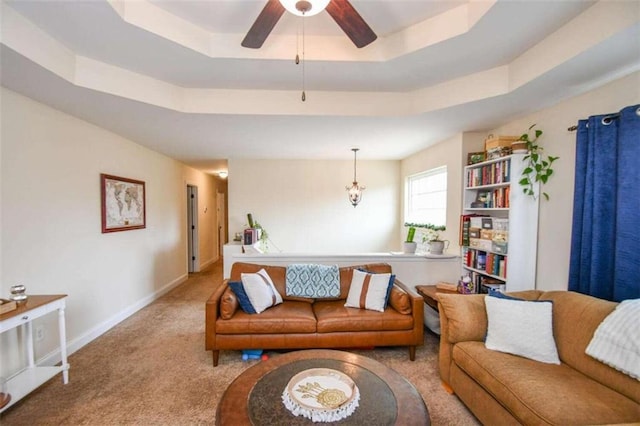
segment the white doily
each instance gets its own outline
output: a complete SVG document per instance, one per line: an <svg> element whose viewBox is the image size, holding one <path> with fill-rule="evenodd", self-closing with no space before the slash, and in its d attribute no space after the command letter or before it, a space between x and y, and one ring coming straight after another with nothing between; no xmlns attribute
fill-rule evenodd
<svg viewBox="0 0 640 426"><path fill-rule="evenodd" d="M283 391L282 400L287 409L296 416L301 416L316 422L334 422L345 418L351 415L359 405L360 393L353 380L343 373L334 369L316 368L300 372L291 379Z"/></svg>

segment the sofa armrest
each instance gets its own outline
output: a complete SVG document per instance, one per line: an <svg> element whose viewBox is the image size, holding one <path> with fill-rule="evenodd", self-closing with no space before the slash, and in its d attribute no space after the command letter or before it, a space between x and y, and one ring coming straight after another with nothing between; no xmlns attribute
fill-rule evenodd
<svg viewBox="0 0 640 426"><path fill-rule="evenodd" d="M410 313L413 317L414 323L413 331L415 340L414 341L416 346L420 346L424 344L424 299L416 292L415 288L407 285L396 279L393 283L408 294L410 299L412 312Z"/></svg>
<svg viewBox="0 0 640 426"><path fill-rule="evenodd" d="M206 350L213 350L215 343L215 337L216 321L220 318L219 309L221 298L228 286L228 281L226 278L219 287L215 290L206 303L205 310L205 344Z"/></svg>
<svg viewBox="0 0 640 426"><path fill-rule="evenodd" d="M478 294L470 295L437 293L441 331L439 351L439 367L441 378L447 385L450 383L449 378L453 347L456 343L466 341L483 341L487 331L487 319L484 299L485 295Z"/></svg>

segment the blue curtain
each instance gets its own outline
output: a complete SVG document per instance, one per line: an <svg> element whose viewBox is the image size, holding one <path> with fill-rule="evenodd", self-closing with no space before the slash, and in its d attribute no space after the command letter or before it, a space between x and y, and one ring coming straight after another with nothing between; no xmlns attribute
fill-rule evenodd
<svg viewBox="0 0 640 426"><path fill-rule="evenodd" d="M569 282L570 290L617 302L628 299L640 298L640 105L625 107L619 113L593 116L579 121L577 132L574 205Z"/></svg>

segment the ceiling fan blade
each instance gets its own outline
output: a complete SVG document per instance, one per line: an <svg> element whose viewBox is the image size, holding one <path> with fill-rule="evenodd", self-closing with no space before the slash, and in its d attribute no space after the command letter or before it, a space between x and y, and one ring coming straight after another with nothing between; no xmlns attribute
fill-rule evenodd
<svg viewBox="0 0 640 426"><path fill-rule="evenodd" d="M268 0L266 4L247 34L241 44L244 47L257 49L261 47L268 36L278 21L285 11L279 0Z"/></svg>
<svg viewBox="0 0 640 426"><path fill-rule="evenodd" d="M348 0L331 0L326 9L329 14L358 48L362 48L377 39L377 36L351 4Z"/></svg>

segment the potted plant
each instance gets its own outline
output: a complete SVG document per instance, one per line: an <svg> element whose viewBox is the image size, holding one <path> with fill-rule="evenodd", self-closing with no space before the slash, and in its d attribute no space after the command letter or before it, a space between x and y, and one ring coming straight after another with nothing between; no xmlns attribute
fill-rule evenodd
<svg viewBox="0 0 640 426"><path fill-rule="evenodd" d="M448 241L444 240L440 240L438 232L446 230L446 226L437 226L432 224L410 223L406 223L403 225L409 227L407 237L407 241L413 241L417 227L418 228L422 229L422 242L428 244L430 253L435 254L441 254L445 248L445 242L448 247ZM418 244L414 243L414 247Z"/></svg>
<svg viewBox="0 0 640 426"><path fill-rule="evenodd" d="M429 253L434 254L443 254L444 249L448 248L449 242L448 240L441 240L438 232L446 230L446 226L437 226L430 224L426 224L422 233L422 241L428 245L429 249Z"/></svg>
<svg viewBox="0 0 640 426"><path fill-rule="evenodd" d="M414 240L416 229L416 227L405 223L405 226L409 226L406 238L403 244L403 252L407 254L414 254L417 248L417 244Z"/></svg>
<svg viewBox="0 0 640 426"><path fill-rule="evenodd" d="M536 125L536 123L529 127L528 132L521 135L518 142L525 144L526 154L523 159L525 164L519 184L523 187L523 192L527 195L531 196L535 199L537 195L534 190L534 183L546 184L553 173L552 163L560 157L544 155L543 148L539 146L537 142L539 138L543 133L541 129L536 129L532 138L529 133ZM548 200L549 196L545 191L541 194Z"/></svg>

